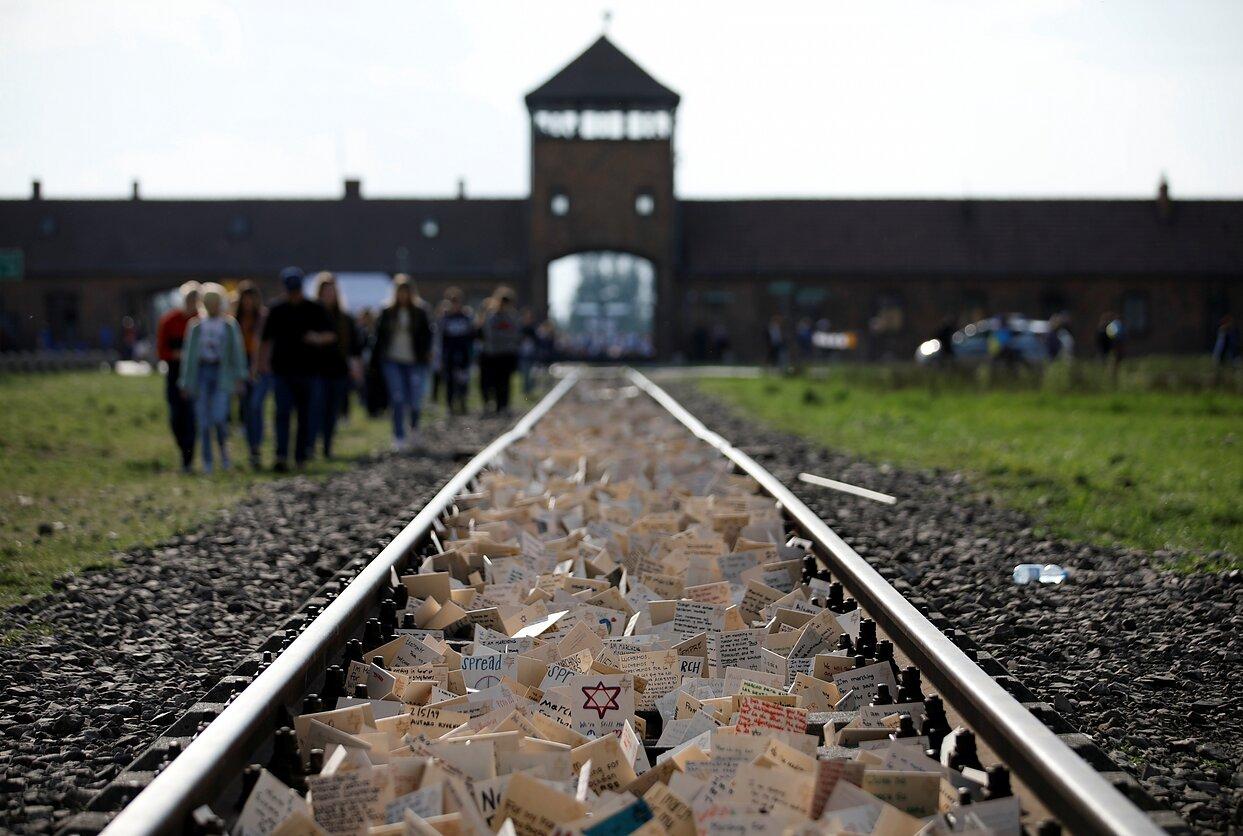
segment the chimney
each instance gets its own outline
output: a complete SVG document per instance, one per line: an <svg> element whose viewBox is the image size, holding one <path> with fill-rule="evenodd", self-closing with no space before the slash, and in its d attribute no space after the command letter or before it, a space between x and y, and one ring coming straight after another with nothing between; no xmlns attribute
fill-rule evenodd
<svg viewBox="0 0 1243 836"><path fill-rule="evenodd" d="M361 179L351 178L344 181L344 194L343 199L348 200L359 200L362 198L361 191Z"/></svg>
<svg viewBox="0 0 1243 836"><path fill-rule="evenodd" d="M140 200L140 180L134 179L131 184L131 200L135 201Z"/></svg>
<svg viewBox="0 0 1243 836"><path fill-rule="evenodd" d="M42 199L41 181L36 179L32 181L31 194L31 201L37 201Z"/></svg>
<svg viewBox="0 0 1243 836"><path fill-rule="evenodd" d="M465 178L459 177L457 181L457 197L460 201L466 198L466 183Z"/></svg>
<svg viewBox="0 0 1243 836"><path fill-rule="evenodd" d="M1158 213L1162 219L1170 219L1172 212L1172 202L1169 193L1169 187L1167 179L1163 173L1160 182L1156 201Z"/></svg>

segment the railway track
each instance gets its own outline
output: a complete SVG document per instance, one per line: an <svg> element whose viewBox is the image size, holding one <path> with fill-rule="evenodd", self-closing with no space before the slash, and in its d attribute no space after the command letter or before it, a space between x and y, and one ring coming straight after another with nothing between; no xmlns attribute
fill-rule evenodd
<svg viewBox="0 0 1243 836"><path fill-rule="evenodd" d="M828 832L862 818L886 832L948 832L992 825L997 832L1051 832L1148 834L1179 830L1181 821L1160 809L1096 747L962 636L942 631L921 601L907 600L769 472L698 420L648 378L633 369L570 373L519 422L470 460L372 561L349 564L255 654L210 692L60 832L68 834L214 833L235 825L263 763L291 785L318 787L312 818L342 826L348 812L325 813L342 777L308 782L308 750L322 748L329 772L396 773L397 766L371 770L369 762L433 756L444 780L431 812L377 833L474 832L483 814L524 834L545 830L514 785L568 808L553 819L568 832L633 832L648 818L687 808L699 832L743 832L743 825L793 833ZM723 724L784 749L719 777L729 732L712 731ZM331 709L367 714L375 725L393 708L420 721L380 744L370 725L322 715ZM487 767L447 742L470 734L498 751L521 745L524 756L497 754ZM614 732L629 769L598 775L609 733ZM579 760L595 752L590 774L562 776L544 763ZM368 687L326 705L348 671ZM426 663L394 666L394 647L437 657ZM495 807L476 806L471 791L495 785ZM922 753L929 743L961 768L941 767ZM358 733L342 736L310 724L313 715ZM583 689L583 706L568 705L561 681ZM672 680L653 660L674 646ZM550 783L503 777L545 769ZM489 644L529 660L490 658ZM378 670L361 661L389 655ZM653 781L677 790L650 794ZM576 792L554 789L567 776ZM732 554L723 576L718 556ZM375 740L365 756L357 740ZM743 819L761 809L765 821Z"/></svg>

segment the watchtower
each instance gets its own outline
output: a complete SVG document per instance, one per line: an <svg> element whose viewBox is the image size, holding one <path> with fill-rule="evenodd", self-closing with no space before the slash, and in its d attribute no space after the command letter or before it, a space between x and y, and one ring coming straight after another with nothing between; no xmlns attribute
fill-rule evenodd
<svg viewBox="0 0 1243 836"><path fill-rule="evenodd" d="M586 50L525 98L531 125L530 251L533 303L538 311L548 308L548 265L566 255L603 251L634 254L650 261L655 275L654 343L658 356L669 356L675 344L673 275L676 221L673 185L673 135L679 95L661 84L602 35Z"/></svg>

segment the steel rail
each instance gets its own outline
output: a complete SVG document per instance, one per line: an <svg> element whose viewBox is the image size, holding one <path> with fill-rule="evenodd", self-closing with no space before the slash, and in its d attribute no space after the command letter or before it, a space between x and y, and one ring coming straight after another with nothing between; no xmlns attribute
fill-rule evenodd
<svg viewBox="0 0 1243 836"><path fill-rule="evenodd" d="M1001 758L1065 825L1076 834L1164 834L1162 829L1082 759L943 634L805 504L756 461L711 430L660 387L637 370L628 369L629 380L654 399L697 437L710 444L756 481L825 552L830 570L866 611Z"/></svg>
<svg viewBox="0 0 1243 836"><path fill-rule="evenodd" d="M526 434L579 380L573 373L562 380L507 432L501 434L468 462L305 630L178 756L112 820L103 833L113 836L141 836L182 832L189 814L199 805L213 801L241 771L245 758L256 748L278 706L287 705L302 696L326 664L360 626L390 580L390 568L395 567L430 533L434 522L478 474L502 451Z"/></svg>

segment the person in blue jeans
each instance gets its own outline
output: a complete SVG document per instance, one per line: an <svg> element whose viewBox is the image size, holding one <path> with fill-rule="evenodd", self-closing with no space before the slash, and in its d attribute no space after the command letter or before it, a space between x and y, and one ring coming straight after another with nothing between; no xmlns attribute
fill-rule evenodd
<svg viewBox="0 0 1243 836"><path fill-rule="evenodd" d="M382 311L378 322L376 342L372 355L372 363L380 365L389 395L393 425L394 449L399 452L410 449L420 422L422 404L427 384L432 337L431 320L428 307L417 295L407 275L399 273L394 279L393 301ZM407 419L412 431L408 437L406 430Z"/></svg>
<svg viewBox="0 0 1243 836"><path fill-rule="evenodd" d="M179 386L186 398L194 403L196 423L200 434L201 453L204 472L211 473L214 465L213 439L219 446L221 468L228 469L230 465L227 445L229 409L232 396L240 388L248 373L245 353L240 330L235 319L225 311L226 291L220 284L208 283L201 287L199 316L189 324L180 371Z"/></svg>
<svg viewBox="0 0 1243 836"><path fill-rule="evenodd" d="M321 272L315 278L315 298L326 310L336 337L335 342L322 348L319 372L319 385L321 389L321 406L317 426L317 433L322 442L323 456L332 460L334 438L338 420L345 414L351 382L360 383L362 379L361 353L362 343L355 322L345 309L345 303L334 275L329 272Z"/></svg>
<svg viewBox="0 0 1243 836"><path fill-rule="evenodd" d="M285 297L270 308L263 327L258 368L259 375L271 374L276 404L276 455L273 471L280 473L289 471L290 433L292 418L297 415L297 429L293 453L296 465L301 469L312 455L322 394L318 379L323 347L332 345L337 338L326 310L303 294L304 273L292 266L282 271L281 280L286 292Z"/></svg>

